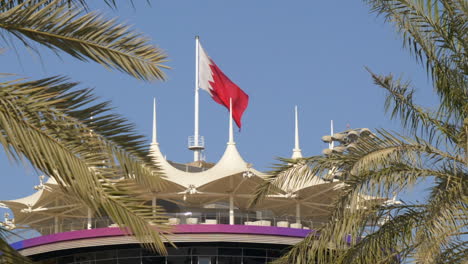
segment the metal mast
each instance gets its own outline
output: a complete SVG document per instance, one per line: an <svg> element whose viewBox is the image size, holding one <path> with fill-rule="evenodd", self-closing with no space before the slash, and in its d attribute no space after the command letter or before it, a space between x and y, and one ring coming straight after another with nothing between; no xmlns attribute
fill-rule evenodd
<svg viewBox="0 0 468 264"><path fill-rule="evenodd" d="M201 154L204 149L204 137L199 135L199 38L197 35L195 38L196 46L195 55L196 53L195 60L196 60L195 65L195 96L194 127L194 136L189 137L188 144L188 148L194 152L194 161L200 161L203 159Z"/></svg>

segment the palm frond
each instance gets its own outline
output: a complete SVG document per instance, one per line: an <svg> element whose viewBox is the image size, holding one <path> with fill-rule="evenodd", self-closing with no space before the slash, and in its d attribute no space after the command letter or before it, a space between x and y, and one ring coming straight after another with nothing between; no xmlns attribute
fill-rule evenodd
<svg viewBox="0 0 468 264"><path fill-rule="evenodd" d="M373 233L366 236L359 240L343 253L340 257L339 263L400 263L400 260L411 254L414 242L412 234L413 230L418 226L424 215L422 208L411 206L413 205L396 206L398 209L392 208L393 212L396 216L387 221L384 225ZM372 252L372 254L367 254L367 252ZM389 209L389 215L392 215Z"/></svg>
<svg viewBox="0 0 468 264"><path fill-rule="evenodd" d="M134 191L137 185L152 190L163 189L161 175L147 156L148 152L141 149L141 137L133 133L133 128L123 119L115 119L112 127L103 126L98 127L89 120L92 115L99 125L102 117L104 121L111 119L105 104L87 106L94 98L89 90L68 91L76 84L67 82L62 78L51 78L35 81L16 80L0 83L0 141L8 155L17 160L26 157L35 168L55 178L65 190L84 201L86 205L96 212L103 208L119 226L125 226L141 241L147 242L148 235L154 239L147 244L161 252L166 252L159 235L167 230L167 226L159 224L166 217L154 213L152 208L144 206L145 199L138 196L141 191L131 195L129 191ZM125 179L132 179L134 186L129 184ZM122 141L129 141L122 145L118 143ZM106 134L107 138L98 133Z"/></svg>
<svg viewBox="0 0 468 264"><path fill-rule="evenodd" d="M458 173L451 171L451 175L464 174L464 177L441 178L437 178L437 185L433 187L425 209L425 214L421 228L417 229L415 236L416 240L420 243L415 255L416 259L422 260L428 263L436 263L435 261L442 252L444 248L448 246L455 239L459 239L458 235L462 230L468 226L468 207L466 203L467 191L467 173L465 168L465 172L462 171Z"/></svg>
<svg viewBox="0 0 468 264"><path fill-rule="evenodd" d="M374 12L384 16L389 22L394 23L398 31L402 34L405 45L426 69L433 79L433 85L440 98L440 105L436 112L424 109L413 102L413 91L408 83L403 83L392 76L378 76L371 73L376 84L388 90L387 107L394 117L401 118L403 125L409 127L413 137L409 138L382 130L368 138L360 138L353 147L342 153L333 153L329 156L305 158L315 175L326 175L329 170L341 171L344 186L327 223L292 249L278 263L399 263L409 257L425 263L456 263L467 259L466 243L460 243L463 232L467 226L467 173L468 125L466 118L468 111L468 61L467 57L468 7L466 1L433 0L365 0ZM369 197L388 197L415 184L422 179L431 179L431 193L424 203L383 206L379 203L362 202L363 193ZM366 226L385 215L390 219L381 226L367 230ZM299 181L300 175L291 175L291 181ZM272 182L281 177L271 177Z"/></svg>
<svg viewBox="0 0 468 264"><path fill-rule="evenodd" d="M25 45L32 48L29 40L33 40L54 51L63 51L78 59L85 61L91 60L111 69L116 69L129 74L136 78L144 80L164 80L165 75L162 69L169 68L163 64L166 60L166 55L158 48L150 44L148 39L135 31L129 26L120 23L113 19L107 19L95 12L85 13L81 7L70 8L70 4L60 0L39 2L29 0L10 9L0 13L0 28L16 37Z"/></svg>
<svg viewBox="0 0 468 264"><path fill-rule="evenodd" d="M415 135L419 132L421 136L427 135L430 141L435 138L437 143L440 143L440 139L443 138L450 141L446 143L459 144L457 145L463 144L463 139L458 133L459 128L454 124L450 123L450 120L442 120L428 110L424 109L413 102L414 90L410 88L408 83L403 83L399 80L394 80L393 75L381 76L375 74L368 69L371 74L375 84L385 89L389 92L385 102L385 107L387 111L391 113L391 118L398 118L402 121L402 125L410 130L411 134Z"/></svg>
<svg viewBox="0 0 468 264"><path fill-rule="evenodd" d="M461 264L466 263L467 256L466 252L468 251L468 241L464 240L459 240L457 241L451 242L448 247L445 248L443 252L441 252L440 256L439 254L435 260L435 263L446 263Z"/></svg>
<svg viewBox="0 0 468 264"><path fill-rule="evenodd" d="M420 138L411 139L391 134L384 130L380 130L371 137L359 138L354 147L343 153L336 153L326 156L320 156L305 158L310 171L315 175L326 175L332 168L343 172L344 186L341 190L341 195L336 201L327 224L292 249L284 258L284 263L307 263L312 260L321 263L376 263L380 261L384 263L392 263L399 257L409 256L414 249L405 245L423 244L413 237L415 230L430 230L430 226L426 226L432 218L427 215L427 207L422 208L404 205L406 212L396 207L382 206L378 203L367 202L363 198L363 194L376 198L392 196L394 192L398 192L414 185L421 179L435 177L439 179L459 184L466 176L463 159L457 156L441 150ZM291 169L291 164L286 158L284 166L278 166L277 176L271 176L270 183L299 183L302 179L302 173L290 173L285 180L281 178L282 168L286 171ZM390 222L379 229L371 236L360 239L366 230L366 226L383 216L394 215ZM446 164L454 164L460 173L453 173L454 169ZM451 223L450 227L452 231L459 228ZM365 255L367 251L373 252L372 256ZM448 201L461 201L459 197ZM389 251L382 250L382 247L393 250ZM352 237L351 243L345 237ZM440 234L449 229L441 229ZM266 194L259 190L258 195ZM452 241L452 237L446 241Z"/></svg>
<svg viewBox="0 0 468 264"><path fill-rule="evenodd" d="M15 234L0 225L0 263L11 264L32 264L33 262L28 258L23 256L10 246L7 241L6 238Z"/></svg>
<svg viewBox="0 0 468 264"><path fill-rule="evenodd" d="M440 111L459 120L467 116L468 106L468 81L467 77L468 69L468 60L466 56L468 45L468 22L466 14L466 4L461 1L435 0L424 1L412 0L365 0L377 14L382 15L389 21L393 23L402 34L404 44L426 68L433 78L435 90L439 93L441 101Z"/></svg>
<svg viewBox="0 0 468 264"><path fill-rule="evenodd" d="M30 4L34 4L38 2L43 2L44 4L48 4L54 0L49 0L44 2L43 0L37 0L33 1L29 0L0 0L0 11L2 11L10 9L25 2L30 2ZM81 6L84 10L89 10L88 1L84 0L62 0L64 4L65 3L66 3L70 6L77 6L75 5ZM115 0L103 0L103 2L107 5L112 8L118 8L118 6ZM132 0L128 0L133 7L134 5L134 1ZM146 0L147 3L150 4L150 0Z"/></svg>
<svg viewBox="0 0 468 264"><path fill-rule="evenodd" d="M305 186L305 184L311 181L315 176L311 170L309 164L312 158L304 159L289 159L277 158L281 162L274 165L272 170L266 173L267 175L259 186L255 190L254 198L250 202L250 206L253 206L261 202L267 195L272 194L285 193L283 192L291 193Z"/></svg>

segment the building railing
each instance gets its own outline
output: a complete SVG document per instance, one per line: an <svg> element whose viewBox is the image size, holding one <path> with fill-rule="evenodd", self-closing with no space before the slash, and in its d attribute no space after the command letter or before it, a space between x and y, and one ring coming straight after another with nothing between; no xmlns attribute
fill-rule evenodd
<svg viewBox="0 0 468 264"><path fill-rule="evenodd" d="M263 226L303 229L318 229L324 222L314 221L307 219L301 219L291 216L262 216L261 214L249 213L242 213L236 212L232 218L227 212L186 212L182 213L166 213L168 225L195 224L213 225L220 224L229 224L240 225ZM88 219L79 219L69 220L50 225L37 225L30 227L19 228L14 230L15 235L9 237L8 240L11 243L30 238L47 235L65 232L90 229L113 227L119 227L109 218L96 218Z"/></svg>
<svg viewBox="0 0 468 264"><path fill-rule="evenodd" d="M297 218L292 216L265 216L260 214L240 213L235 213L231 220L230 214L225 212L187 212L183 213L168 213L168 225L189 224L226 224L243 225L266 226L272 226L289 228L312 229L316 229L323 225L323 222L306 219Z"/></svg>

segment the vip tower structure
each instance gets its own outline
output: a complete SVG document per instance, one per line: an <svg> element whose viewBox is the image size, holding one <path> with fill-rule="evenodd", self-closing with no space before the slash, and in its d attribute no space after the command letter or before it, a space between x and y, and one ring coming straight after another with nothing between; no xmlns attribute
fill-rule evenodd
<svg viewBox="0 0 468 264"><path fill-rule="evenodd" d="M98 218L94 217L95 213L79 202L68 197L61 190L53 178L41 178L40 184L35 187L36 192L29 196L15 200L1 201L2 205L12 210L13 216L6 215L3 225L11 229L26 227L30 231L27 238L15 242L11 244L24 255L30 257L34 260L57 264L139 264L162 263L166 264L181 263L201 264L228 263L267 263L281 256L285 249L297 243L322 224L330 214L330 207L344 185L340 180L327 181L315 175L301 186L279 186L260 203L253 207L248 206L257 187L265 181L266 174L257 170L241 156L234 140L232 116L230 120L228 141L224 153L217 163L213 164L202 161L186 164L177 163L167 160L160 150L157 136L156 107L155 103L154 110L151 153L166 177L167 185L163 190L145 193L148 205L163 207L168 215L168 225L173 226L172 232L168 237L178 248L168 246L168 256L162 256L142 248L135 238L127 235L108 218L102 217ZM296 107L295 118L295 142L291 159L302 159L302 154L299 144L299 129ZM383 200L366 196L366 200Z"/></svg>

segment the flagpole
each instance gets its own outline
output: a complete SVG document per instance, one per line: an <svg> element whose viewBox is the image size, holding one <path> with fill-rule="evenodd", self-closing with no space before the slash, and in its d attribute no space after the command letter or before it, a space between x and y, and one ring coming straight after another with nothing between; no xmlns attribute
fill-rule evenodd
<svg viewBox="0 0 468 264"><path fill-rule="evenodd" d="M189 144L188 148L194 152L194 161L202 161L201 152L204 148L204 142L203 138L199 136L199 45L199 38L197 35L195 38L196 43L195 56L195 101L194 108L195 106L194 113L194 136L191 138L189 138Z"/></svg>
<svg viewBox="0 0 468 264"><path fill-rule="evenodd" d="M195 116L194 121L195 119L194 130L195 146L198 146L199 128L199 36L195 36L196 44L196 49L195 53L196 61L195 69L196 73L195 80ZM200 159L200 151L195 149L194 154L194 161L199 161Z"/></svg>

